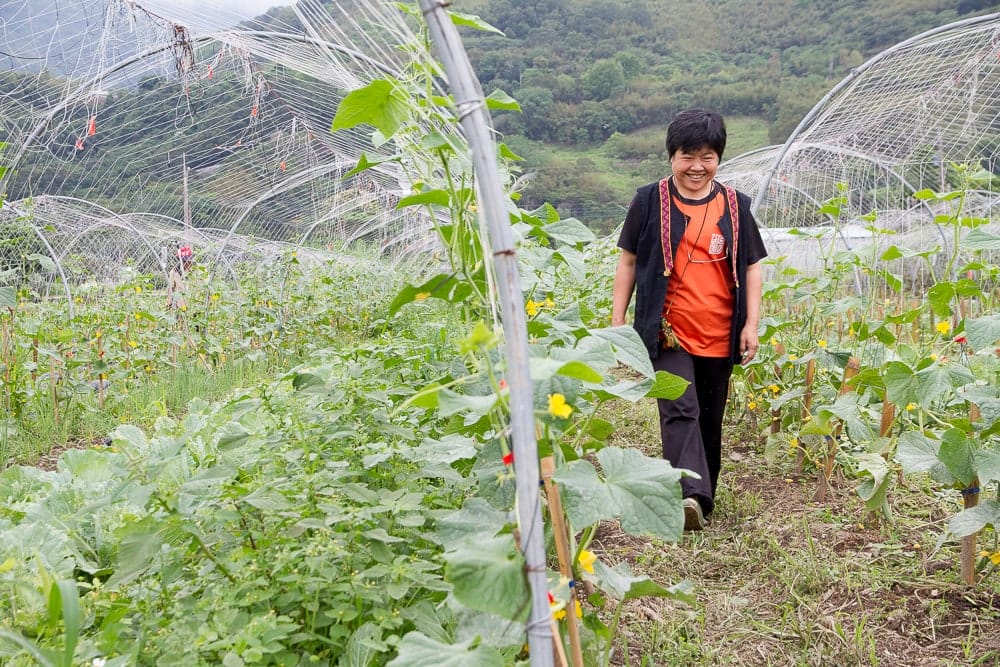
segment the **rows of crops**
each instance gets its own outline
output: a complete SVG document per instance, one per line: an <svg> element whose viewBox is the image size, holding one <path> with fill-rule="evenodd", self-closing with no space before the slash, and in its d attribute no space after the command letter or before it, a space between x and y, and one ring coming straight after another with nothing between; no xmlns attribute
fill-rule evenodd
<svg viewBox="0 0 1000 667"><path fill-rule="evenodd" d="M100 300L81 297L71 321L57 304L19 303L3 312L5 443L40 421L82 422L89 411L111 415L124 424L108 427L112 442L67 450L54 471L11 465L0 476L1 654L12 664L426 664L426 660L501 666L522 657L527 594L513 515L513 463L505 430L506 390L496 334L471 303L455 308L458 290L433 291L454 272L405 288L403 274L373 273L341 262L305 267L288 257L289 279L257 282L226 291L203 280L189 310L171 313L144 276ZM821 480L837 472L855 480L870 510L886 512L896 472L931 473L942 488L981 487L979 507L955 515L947 529L954 538L986 528L976 569L986 575L995 563L1000 453L996 445L996 319L992 313L994 269L975 244L990 248L994 238L982 231L961 245L974 259L955 281L941 280L927 297L872 298L843 290L840 280L858 270L883 293L892 274L874 275L863 253L831 257L826 274L810 277L779 272L766 285L765 358L736 373L732 406L765 431L775 422L767 449L776 465L798 465ZM690 592L679 582L654 582L621 566L609 567L587 549L600 521L619 517L624 530L672 541L680 538L679 471L635 451L604 446L615 426L595 416L607 402L670 394L677 387L665 377L655 378L631 329L604 329L614 256L609 243L588 237L574 222L521 214L536 239L523 245L540 450L555 457L572 544L572 578L550 572L552 607L564 626L571 578L597 586L580 613L588 656L610 658L616 606L638 595L665 595L691 601ZM282 357L295 366L212 401L195 399L173 411L162 403L141 409L128 399L144 385L192 366L214 374L264 356Z"/></svg>

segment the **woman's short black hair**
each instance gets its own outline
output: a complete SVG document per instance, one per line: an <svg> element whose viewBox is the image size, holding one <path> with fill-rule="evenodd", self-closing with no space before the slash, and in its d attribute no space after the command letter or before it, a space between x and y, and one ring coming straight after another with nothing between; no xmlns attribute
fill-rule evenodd
<svg viewBox="0 0 1000 667"><path fill-rule="evenodd" d="M726 144L727 134L723 118L719 113L698 108L685 110L677 115L667 128L666 145L668 157L672 157L678 150L691 151L707 146L715 151L721 160Z"/></svg>

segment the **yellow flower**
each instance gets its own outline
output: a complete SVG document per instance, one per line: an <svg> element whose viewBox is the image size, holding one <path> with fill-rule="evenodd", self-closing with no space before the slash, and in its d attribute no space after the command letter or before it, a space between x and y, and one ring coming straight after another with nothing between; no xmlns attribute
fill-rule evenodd
<svg viewBox="0 0 1000 667"><path fill-rule="evenodd" d="M796 354L789 354L788 358L789 358L790 361L796 361L798 358Z"/></svg>
<svg viewBox="0 0 1000 667"><path fill-rule="evenodd" d="M548 412L553 416L560 418L565 418L569 417L573 410L572 406L567 403L565 397L560 393L556 393L548 395Z"/></svg>
<svg viewBox="0 0 1000 667"><path fill-rule="evenodd" d="M557 620L563 620L566 616L566 611L564 607L553 610L553 617ZM575 604L575 609L577 618L582 618L582 607L579 600L574 600Z"/></svg>
<svg viewBox="0 0 1000 667"><path fill-rule="evenodd" d="M138 343L136 341L132 340L128 340L127 343L130 348L134 349L138 347Z"/></svg>
<svg viewBox="0 0 1000 667"><path fill-rule="evenodd" d="M749 401L748 404L748 409L753 410L755 410L758 404L754 401Z"/></svg>
<svg viewBox="0 0 1000 667"><path fill-rule="evenodd" d="M210 296L210 300L215 301L219 300L220 297L218 293L214 293Z"/></svg>
<svg viewBox="0 0 1000 667"><path fill-rule="evenodd" d="M579 557L579 564L587 573L594 573L594 569L593 564L597 559L595 554L587 550L582 550Z"/></svg>
<svg viewBox="0 0 1000 667"><path fill-rule="evenodd" d="M792 449L798 447L799 443L798 439L794 437L790 440L789 445Z"/></svg>
<svg viewBox="0 0 1000 667"><path fill-rule="evenodd" d="M553 308L555 307L555 303L551 298L547 297L544 303L545 307L548 308Z"/></svg>
<svg viewBox="0 0 1000 667"><path fill-rule="evenodd" d="M775 394L779 393L780 389L776 384L772 384L767 388L774 394Z"/></svg>
<svg viewBox="0 0 1000 667"><path fill-rule="evenodd" d="M942 335L946 334L951 330L951 326L950 322L946 320L942 320L936 324L936 330Z"/></svg>
<svg viewBox="0 0 1000 667"><path fill-rule="evenodd" d="M933 361L937 361L938 359L938 355L935 353L931 353L930 358Z"/></svg>
<svg viewBox="0 0 1000 667"><path fill-rule="evenodd" d="M993 565L1000 565L1000 551L998 551L990 555L989 557Z"/></svg>
<svg viewBox="0 0 1000 667"><path fill-rule="evenodd" d="M473 203L468 206L468 210L471 212L475 212L477 211L477 207L476 204Z"/></svg>
<svg viewBox="0 0 1000 667"><path fill-rule="evenodd" d="M905 409L908 411L912 411L916 410L918 406L914 403L911 402L907 404Z"/></svg>
<svg viewBox="0 0 1000 667"><path fill-rule="evenodd" d="M769 342L772 346L777 344L778 342L777 338L773 336L772 336Z"/></svg>
<svg viewBox="0 0 1000 667"><path fill-rule="evenodd" d="M420 292L415 295L414 298L415 301L422 301L427 299L431 296L429 292Z"/></svg>
<svg viewBox="0 0 1000 667"><path fill-rule="evenodd" d="M529 317L533 317L538 313L539 305L532 300L528 300L525 305L526 312Z"/></svg>
<svg viewBox="0 0 1000 667"><path fill-rule="evenodd" d="M827 341L824 339L820 339L817 344L821 348L826 348L827 346Z"/></svg>
<svg viewBox="0 0 1000 667"><path fill-rule="evenodd" d="M187 311L187 308L186 303L185 305L181 305L180 308L181 311Z"/></svg>
<svg viewBox="0 0 1000 667"><path fill-rule="evenodd" d="M135 293L139 294L142 293L142 287L140 286L136 286L135 289Z"/></svg>

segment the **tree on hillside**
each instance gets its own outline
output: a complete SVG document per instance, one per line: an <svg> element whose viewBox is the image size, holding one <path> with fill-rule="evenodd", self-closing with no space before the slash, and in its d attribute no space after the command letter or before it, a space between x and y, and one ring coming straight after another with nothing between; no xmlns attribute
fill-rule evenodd
<svg viewBox="0 0 1000 667"><path fill-rule="evenodd" d="M582 85L585 96L589 99L600 101L606 100L624 92L626 87L626 79L623 65L616 59L606 59L595 62L588 70L583 78Z"/></svg>

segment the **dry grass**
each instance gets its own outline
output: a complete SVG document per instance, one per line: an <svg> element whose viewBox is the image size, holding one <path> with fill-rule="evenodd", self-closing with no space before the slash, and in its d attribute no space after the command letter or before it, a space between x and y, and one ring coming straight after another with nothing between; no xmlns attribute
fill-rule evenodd
<svg viewBox="0 0 1000 667"><path fill-rule="evenodd" d="M612 564L624 561L664 585L688 579L693 585L699 602L695 607L650 598L627 603L617 641L614 665L766 665L935 667L950 665L1000 665L1000 573L995 571L971 588L960 583L957 543L936 546L945 519L959 509L957 495L936 493L922 480L909 480L891 493L895 524L879 525L866 520L863 506L848 480L835 480L832 495L822 505L810 501L817 484L813 473L791 476L789 468L770 466L762 458L762 447L746 419L732 418L716 509L706 532L686 534L680 544L667 544L622 534L614 523L603 524L593 546L602 559ZM614 445L640 447L652 456L659 450L654 404L649 403L615 408L614 422L626 425L615 436Z"/></svg>

